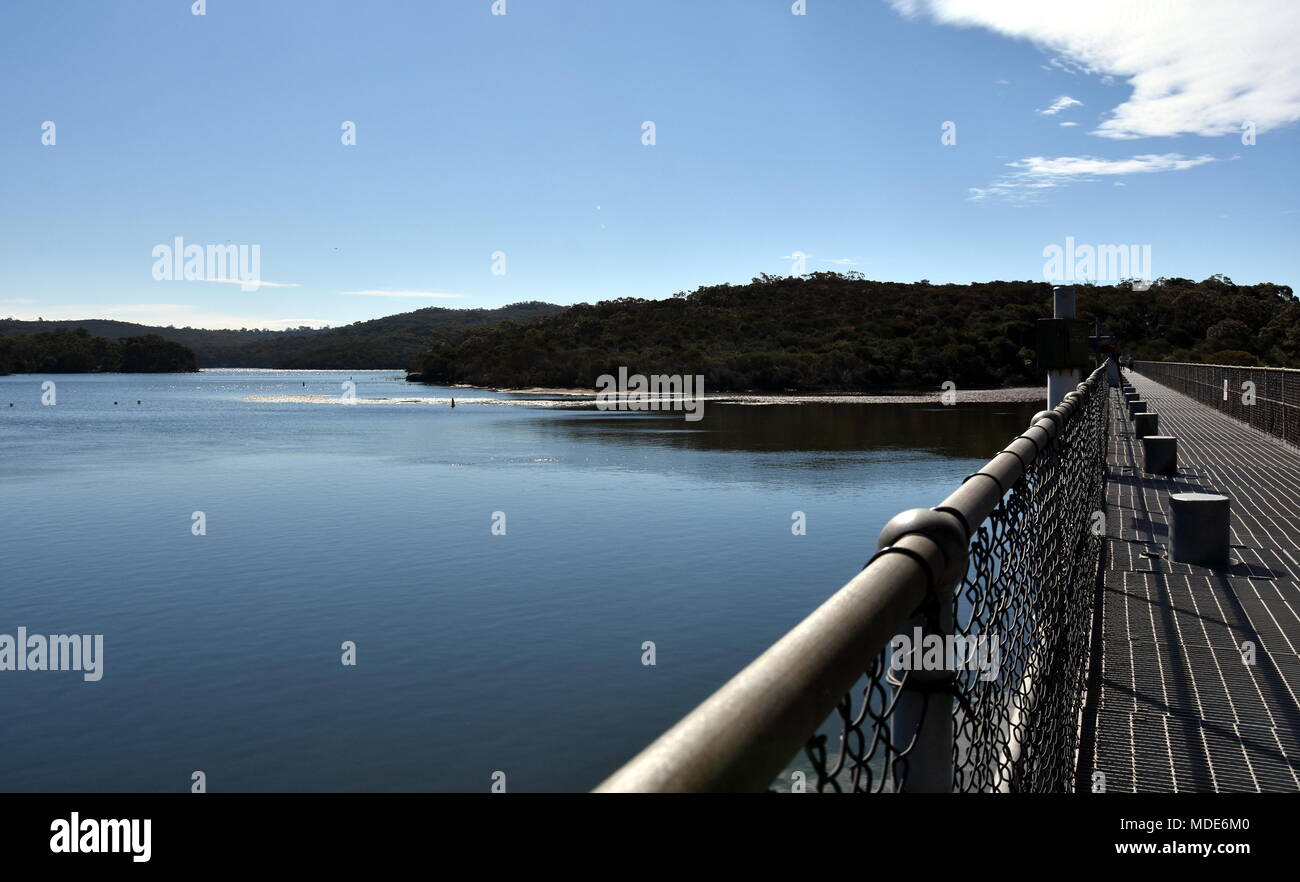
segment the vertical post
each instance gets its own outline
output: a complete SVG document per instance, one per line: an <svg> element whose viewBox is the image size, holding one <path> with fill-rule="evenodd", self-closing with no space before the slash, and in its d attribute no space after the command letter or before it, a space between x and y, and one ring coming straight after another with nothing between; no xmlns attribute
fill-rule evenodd
<svg viewBox="0 0 1300 882"><path fill-rule="evenodd" d="M1060 404L1066 394L1074 390L1079 382L1078 372L1074 369L1053 369L1048 372L1047 401L1047 409L1051 410ZM1053 287L1053 298L1054 318L1063 319L1076 319L1076 297L1074 285L1065 285Z"/></svg>
<svg viewBox="0 0 1300 882"><path fill-rule="evenodd" d="M1280 436L1285 441L1292 441L1290 434L1289 403L1286 393L1287 385L1287 372L1283 370L1278 372L1280 377L1280 387L1276 406L1279 410L1279 418L1281 422Z"/></svg>
<svg viewBox="0 0 1300 882"><path fill-rule="evenodd" d="M907 671L900 687L892 671L890 676L897 690L894 709L890 721L891 743L895 751L907 751L905 790L910 793L952 793L954 781L953 753L954 748L953 693L950 688L956 677L956 670L926 670L918 663L922 655L922 646L914 645L912 669ZM909 637L914 634L933 635L944 641L954 631L952 603L940 602L937 619L924 615L916 616L907 623Z"/></svg>
<svg viewBox="0 0 1300 882"><path fill-rule="evenodd" d="M906 641L912 644L910 658L899 658L902 670L895 666L893 655L897 651L891 642L889 679L894 688L893 711L890 715L890 745L894 754L903 754L887 772L892 772L896 783L907 772L901 788L909 792L952 793L954 782L954 686L958 673L947 652L948 638L955 630L955 593L968 568L969 540L965 523L952 513L926 509L911 509L896 516L884 527L877 542L878 551L891 547L906 535L919 534L936 544L945 563L941 570L932 570L928 596L906 624ZM927 665L923 642L936 638L945 649L939 670Z"/></svg>

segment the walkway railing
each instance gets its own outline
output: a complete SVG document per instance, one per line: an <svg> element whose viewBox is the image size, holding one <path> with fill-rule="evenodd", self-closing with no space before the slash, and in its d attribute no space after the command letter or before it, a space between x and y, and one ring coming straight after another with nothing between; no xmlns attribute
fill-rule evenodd
<svg viewBox="0 0 1300 882"><path fill-rule="evenodd" d="M1081 713L1103 535L1108 384L1100 368L1053 410L1037 413L1029 427L935 508L906 511L887 523L878 541L879 551L855 577L778 642L596 789L605 792L734 791L813 788L823 791L1061 791L1074 789Z"/></svg>
<svg viewBox="0 0 1300 882"><path fill-rule="evenodd" d="M1179 392L1291 444L1300 446L1300 370L1277 368L1138 361L1133 363L1132 370L1162 385Z"/></svg>

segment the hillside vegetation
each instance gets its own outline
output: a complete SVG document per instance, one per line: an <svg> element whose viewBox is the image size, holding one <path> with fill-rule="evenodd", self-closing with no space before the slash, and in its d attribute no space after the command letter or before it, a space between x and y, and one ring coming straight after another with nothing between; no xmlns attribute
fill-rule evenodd
<svg viewBox="0 0 1300 882"><path fill-rule="evenodd" d="M53 332L0 338L0 374L19 373L164 372L188 372L198 370L194 353L186 347L153 334L114 340L92 335L82 327L75 331L60 329Z"/></svg>
<svg viewBox="0 0 1300 882"><path fill-rule="evenodd" d="M579 305L528 323L507 322L434 342L420 363L424 381L502 387L551 386L593 388L597 377L626 365L630 373L702 374L709 390L882 390L932 388L949 379L965 388L1041 383L1044 375L1035 362L1035 320L1051 316L1051 285L1024 281L937 285L870 281L857 274L818 273L798 278L761 276L747 285L711 285L664 300L622 299ZM1146 292L1127 286L1077 286L1080 318L1099 318L1116 338L1115 349L1140 359L1257 361L1280 366L1300 366L1300 303L1287 286L1266 284L1238 286L1222 275L1199 282L1177 278L1160 279Z"/></svg>
<svg viewBox="0 0 1300 882"><path fill-rule="evenodd" d="M525 321L562 311L561 306L533 301L513 304L495 309L454 309L431 307L330 329L303 328L281 331L252 329L216 330L148 326L110 320L38 321L0 320L0 337L85 328L89 334L115 339L153 333L194 350L200 367L246 367L292 369L407 369L417 362L432 342L450 337L467 329L488 326L507 320Z"/></svg>

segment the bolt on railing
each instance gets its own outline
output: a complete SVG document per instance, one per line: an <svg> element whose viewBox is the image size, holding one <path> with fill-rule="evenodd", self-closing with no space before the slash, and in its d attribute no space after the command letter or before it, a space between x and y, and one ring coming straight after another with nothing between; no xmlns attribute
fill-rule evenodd
<svg viewBox="0 0 1300 882"><path fill-rule="evenodd" d="M1028 428L934 509L915 509L898 515L881 531L877 553L859 573L791 631L598 787L597 792L765 791L803 748L816 790L889 791L1062 791L1074 786L1090 636L1103 536L1108 387L1104 367L1096 370L1054 409L1036 414ZM833 755L821 726L834 711L839 716ZM968 663L991 645L997 670ZM929 664L938 645L942 664Z"/></svg>
<svg viewBox="0 0 1300 882"><path fill-rule="evenodd" d="M1253 427L1293 445L1300 446L1300 370L1282 368L1139 361L1130 366L1133 371L1166 387L1182 393Z"/></svg>

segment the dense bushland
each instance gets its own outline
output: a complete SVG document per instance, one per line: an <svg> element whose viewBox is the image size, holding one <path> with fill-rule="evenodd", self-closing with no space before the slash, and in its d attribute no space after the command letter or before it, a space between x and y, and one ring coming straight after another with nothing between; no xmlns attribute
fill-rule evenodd
<svg viewBox="0 0 1300 882"><path fill-rule="evenodd" d="M116 341L92 335L83 328L73 330L61 329L53 332L0 338L0 374L17 373L164 372L185 372L198 370L195 354L186 347L153 334L124 338Z"/></svg>
<svg viewBox="0 0 1300 882"><path fill-rule="evenodd" d="M579 305L528 323L508 322L437 341L420 362L424 381L504 387L593 387L597 377L625 365L631 373L701 374L713 390L877 390L931 388L949 379L966 388L1040 383L1044 377L1035 360L1035 319L1051 316L1051 285L1028 281L950 284L876 282L855 274L818 273L798 278L761 276L747 285L710 285L663 300L621 299ZM1300 366L1300 303L1287 286L1268 284L1238 286L1220 275L1200 282L1177 278L1160 279L1144 292L1127 286L1078 286L1080 318L1099 318L1116 338L1115 349L1138 358L1198 361L1249 358L1273 365Z"/></svg>

